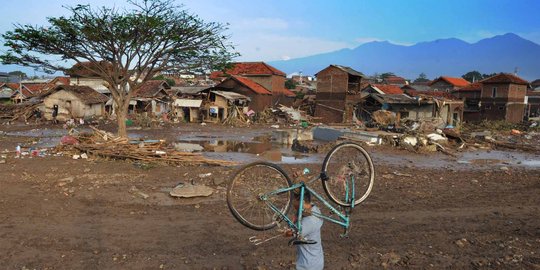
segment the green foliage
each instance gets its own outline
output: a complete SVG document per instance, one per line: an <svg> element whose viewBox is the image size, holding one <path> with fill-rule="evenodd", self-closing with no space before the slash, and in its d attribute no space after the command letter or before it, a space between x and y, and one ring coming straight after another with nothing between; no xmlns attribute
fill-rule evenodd
<svg viewBox="0 0 540 270"><path fill-rule="evenodd" d="M27 74L21 71L13 71L8 73L9 75L13 75L24 79L28 78Z"/></svg>
<svg viewBox="0 0 540 270"><path fill-rule="evenodd" d="M130 99L144 83L163 71L178 72L188 71L198 73L225 66L232 59L238 55L228 40L226 25L214 22L206 22L176 4L174 0L127 0L133 7L122 9L106 7L93 8L88 5L79 5L68 7L69 15L48 18L48 26L37 26L16 24L13 30L5 32L2 36L7 50L0 55L0 61L4 64L13 64L33 67L49 73L57 71L68 71L73 64L90 63L79 66L87 73L98 76L107 83L112 97L120 109L116 110L120 136L127 136L123 119L127 113Z"/></svg>
<svg viewBox="0 0 540 270"><path fill-rule="evenodd" d="M298 84L291 79L287 79L285 82L285 87L288 89L295 89Z"/></svg>
<svg viewBox="0 0 540 270"><path fill-rule="evenodd" d="M417 78L412 82L416 83L427 82L430 80L428 79L426 74L422 72L422 73L419 74L418 78Z"/></svg>
<svg viewBox="0 0 540 270"><path fill-rule="evenodd" d="M103 7L94 9L87 5L79 5L67 8L72 15L48 18L49 26L16 25L12 31L8 31L2 35L8 50L0 56L2 63L30 66L50 72L67 70L73 63L106 61L112 64L111 70L95 67L91 71L99 75L112 85L124 85L129 82L137 84L137 80L143 82L153 77L158 72L167 70L192 71L208 70L226 63L238 54L231 52L234 48L227 41L227 36L223 34L227 29L225 25L213 22L205 22L195 15L174 4L172 0L143 0L139 1L130 1L134 9L122 9Z"/></svg>
<svg viewBox="0 0 540 270"><path fill-rule="evenodd" d="M165 80L171 87L175 85L175 83L174 79L169 78L164 76L164 75L161 74L161 75L156 76L151 79L154 80Z"/></svg>
<svg viewBox="0 0 540 270"><path fill-rule="evenodd" d="M387 72L383 73L380 75L381 79L387 79L385 78L396 76L393 72Z"/></svg>
<svg viewBox="0 0 540 270"><path fill-rule="evenodd" d="M462 74L462 78L470 82L475 82L491 77L496 75L496 73L488 74L483 74L478 71L470 71L463 75Z"/></svg>

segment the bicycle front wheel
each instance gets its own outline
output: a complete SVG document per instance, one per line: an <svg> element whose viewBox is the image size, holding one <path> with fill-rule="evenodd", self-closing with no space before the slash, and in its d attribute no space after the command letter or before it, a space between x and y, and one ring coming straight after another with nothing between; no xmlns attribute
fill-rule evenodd
<svg viewBox="0 0 540 270"><path fill-rule="evenodd" d="M351 206L354 199L354 205L358 204L367 198L373 186L375 176L373 163L368 153L359 145L354 143L347 142L335 146L327 155L323 163L322 170L323 177L322 182L325 192L332 201L341 206Z"/></svg>
<svg viewBox="0 0 540 270"><path fill-rule="evenodd" d="M292 182L286 173L278 166L274 164L266 162L255 162L242 167L233 177L228 186L227 195L227 203L230 210L233 215L240 223L249 228L256 230L266 230L274 228L280 220L281 216L269 207L270 203L277 208L282 215L286 215L290 208L293 194L292 191L283 192L278 194L266 196L263 200L263 195L273 191L291 186Z"/></svg>

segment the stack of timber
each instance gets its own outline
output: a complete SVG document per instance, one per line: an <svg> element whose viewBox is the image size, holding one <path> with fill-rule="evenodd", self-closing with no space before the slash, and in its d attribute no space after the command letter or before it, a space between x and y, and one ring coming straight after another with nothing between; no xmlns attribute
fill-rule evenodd
<svg viewBox="0 0 540 270"><path fill-rule="evenodd" d="M151 162L164 163L174 165L197 164L201 164L225 166L236 165L236 163L230 161L209 159L205 157L200 153L181 152L167 146L164 140L140 141L130 141L126 138L118 137L108 132L92 127L94 134L80 134L77 138L80 143L72 146L77 150L88 154L106 158L132 160L147 162Z"/></svg>

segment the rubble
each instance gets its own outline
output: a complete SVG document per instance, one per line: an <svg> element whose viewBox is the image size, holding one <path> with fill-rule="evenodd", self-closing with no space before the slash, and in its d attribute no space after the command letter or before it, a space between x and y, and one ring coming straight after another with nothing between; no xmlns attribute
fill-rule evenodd
<svg viewBox="0 0 540 270"><path fill-rule="evenodd" d="M38 108L40 104L31 102L24 102L26 103L14 104L4 104L0 105L0 119L6 120L10 122L21 119L27 121L34 115L34 111Z"/></svg>

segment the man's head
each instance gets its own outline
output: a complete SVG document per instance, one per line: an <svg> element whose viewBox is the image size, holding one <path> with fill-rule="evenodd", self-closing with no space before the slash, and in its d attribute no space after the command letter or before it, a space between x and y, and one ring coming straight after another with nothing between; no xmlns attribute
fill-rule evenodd
<svg viewBox="0 0 540 270"><path fill-rule="evenodd" d="M303 197L304 203L304 204L303 208L307 210L307 209L311 209L311 196L310 192L306 190L304 193L304 199ZM301 195L299 191L297 192L293 192L294 196L293 205L297 211L299 208L299 204Z"/></svg>

